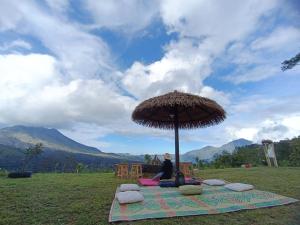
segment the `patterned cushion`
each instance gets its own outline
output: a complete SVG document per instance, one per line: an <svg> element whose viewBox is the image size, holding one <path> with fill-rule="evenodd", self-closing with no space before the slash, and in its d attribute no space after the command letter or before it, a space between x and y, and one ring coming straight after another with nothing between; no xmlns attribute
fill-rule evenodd
<svg viewBox="0 0 300 225"><path fill-rule="evenodd" d="M147 178L141 178L138 180L140 185L145 186L158 186L159 182L159 181L154 180Z"/></svg>
<svg viewBox="0 0 300 225"><path fill-rule="evenodd" d="M179 192L184 195L197 195L202 193L202 187L199 185L184 185L179 187Z"/></svg>
<svg viewBox="0 0 300 225"><path fill-rule="evenodd" d="M144 197L143 196L140 192L136 191L128 191L124 192L120 192L116 194L116 197L120 204L134 203L137 202L144 201Z"/></svg>
<svg viewBox="0 0 300 225"><path fill-rule="evenodd" d="M245 191L253 189L254 187L253 185L241 183L231 183L224 186L224 187L234 191Z"/></svg>
<svg viewBox="0 0 300 225"><path fill-rule="evenodd" d="M140 187L136 184L121 184L120 189L118 189L122 192L127 191L139 191L140 189Z"/></svg>
<svg viewBox="0 0 300 225"><path fill-rule="evenodd" d="M225 185L225 182L223 180L215 179L207 179L202 181L204 182L202 183L208 184L206 185L216 186L220 186Z"/></svg>
<svg viewBox="0 0 300 225"><path fill-rule="evenodd" d="M191 180L186 180L185 183L185 185L201 185L202 182L199 180L193 179L189 179Z"/></svg>

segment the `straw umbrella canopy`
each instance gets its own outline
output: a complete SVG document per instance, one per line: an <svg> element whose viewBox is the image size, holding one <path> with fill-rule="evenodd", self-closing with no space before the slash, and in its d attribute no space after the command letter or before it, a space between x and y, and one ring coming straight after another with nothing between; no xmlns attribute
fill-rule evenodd
<svg viewBox="0 0 300 225"><path fill-rule="evenodd" d="M176 172L179 172L179 146L178 129L188 129L206 127L222 122L226 117L225 111L219 104L212 100L207 98L196 95L175 91L166 94L148 99L139 104L132 113L132 120L137 123L145 126L163 129L174 129L175 133L175 152Z"/></svg>

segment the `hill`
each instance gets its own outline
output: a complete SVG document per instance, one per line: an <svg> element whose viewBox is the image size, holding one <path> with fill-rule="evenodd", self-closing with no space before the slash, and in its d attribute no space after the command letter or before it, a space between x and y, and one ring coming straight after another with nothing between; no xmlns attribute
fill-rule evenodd
<svg viewBox="0 0 300 225"><path fill-rule="evenodd" d="M102 152L96 148L84 145L73 140L67 137L57 130L56 129L52 129L41 127L12 126L14 127L8 127L0 129L0 144L17 148L24 149L34 144L39 143L43 143L44 147L54 150L66 151L76 153L82 153L97 154Z"/></svg>
<svg viewBox="0 0 300 225"><path fill-rule="evenodd" d="M39 127L13 126L0 129L0 168L4 168L8 170L18 170L22 168L24 157L24 153L25 149L37 143L43 143L44 149L43 154L42 154L30 164L28 169L41 172L50 171L60 171L69 172L74 171L78 163L82 163L91 170L102 168L112 168L114 164L124 162L138 162L142 161L142 157L133 156L128 154L124 154L105 153L96 148L81 144L67 137L58 131L59 130Z"/></svg>
<svg viewBox="0 0 300 225"><path fill-rule="evenodd" d="M219 154L220 154L225 151L229 153L232 153L236 148L245 146L253 144L252 143L252 142L248 140L244 139L239 139L232 141L223 145L219 147L209 146L204 147L200 149L196 150L189 151L182 155L182 159L186 161L192 161L194 162L196 157L197 157L201 160L209 161L213 159L214 155Z"/></svg>

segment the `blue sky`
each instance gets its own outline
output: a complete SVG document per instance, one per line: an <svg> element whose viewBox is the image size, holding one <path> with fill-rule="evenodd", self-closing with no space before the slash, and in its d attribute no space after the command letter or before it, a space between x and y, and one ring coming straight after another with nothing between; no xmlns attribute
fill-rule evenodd
<svg viewBox="0 0 300 225"><path fill-rule="evenodd" d="M227 110L227 119L220 125L203 129L180 131L180 146L182 152L210 145L218 146L238 138L245 138L257 143L266 138L277 140L298 136L300 132L300 115L299 66L285 72L280 71L281 62L296 55L300 48L300 8L299 1L293 0L284 1L276 0L251 0L241 1L233 0L219 1L215 0L187 1L180 0L146 1L135 0L131 1L120 0L102 1L75 1L67 0L21 1L1 0L0 15L0 122L2 127L20 124L31 126L44 126L58 129L68 136L80 142L97 147L106 152L128 152L134 154L171 152L174 147L173 132L142 127L131 122L131 114L136 105L148 98L175 90L189 92L214 99Z"/></svg>

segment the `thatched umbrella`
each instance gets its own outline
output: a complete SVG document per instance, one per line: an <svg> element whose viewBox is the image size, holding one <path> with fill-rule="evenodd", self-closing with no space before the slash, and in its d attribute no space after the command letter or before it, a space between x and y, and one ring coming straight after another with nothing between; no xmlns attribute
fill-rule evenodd
<svg viewBox="0 0 300 225"><path fill-rule="evenodd" d="M207 127L222 122L226 117L224 109L214 101L207 98L191 94L175 91L160 96L154 97L144 101L137 106L132 114L132 120L139 124L151 127L166 129L175 129L175 152L176 172L179 172L179 151L178 128L189 129L201 127Z"/></svg>

